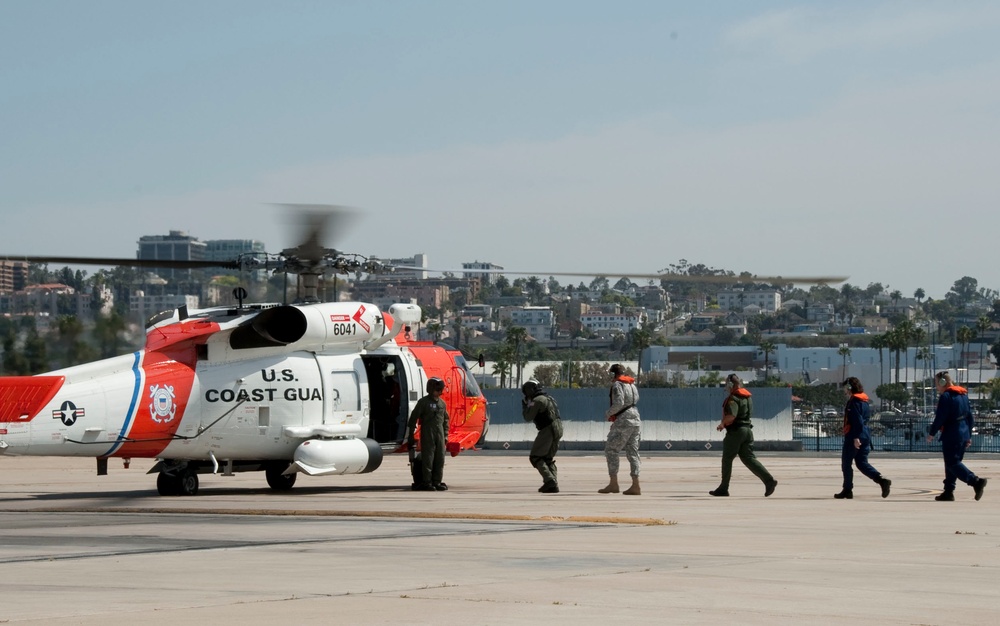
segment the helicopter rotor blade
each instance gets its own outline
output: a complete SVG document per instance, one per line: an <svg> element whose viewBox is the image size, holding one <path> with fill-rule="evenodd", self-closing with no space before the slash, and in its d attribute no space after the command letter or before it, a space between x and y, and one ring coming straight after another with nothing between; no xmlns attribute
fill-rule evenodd
<svg viewBox="0 0 1000 626"><path fill-rule="evenodd" d="M39 256L4 255L1 260L10 261L18 261L39 264L90 265L113 266L121 266L147 268L190 269L207 268L241 269L239 263L235 261L179 260L160 260L125 258L84 257Z"/></svg>
<svg viewBox="0 0 1000 626"><path fill-rule="evenodd" d="M551 271L541 272L511 271L503 269L471 269L467 268L446 270L411 266L390 266L395 270L461 274L489 274L529 276L604 277L621 277L658 280L670 282L694 282L731 284L736 283L804 284L844 283L849 278L844 276L786 276L696 275L669 273L588 272L575 272Z"/></svg>
<svg viewBox="0 0 1000 626"><path fill-rule="evenodd" d="M337 250L325 247L323 242L339 237L341 233L356 221L359 213L356 209L342 205L279 203L274 205L288 208L293 211L295 220L299 222L300 230L299 243L294 247L282 251L282 255L296 258L308 266L316 267L330 254L337 256Z"/></svg>

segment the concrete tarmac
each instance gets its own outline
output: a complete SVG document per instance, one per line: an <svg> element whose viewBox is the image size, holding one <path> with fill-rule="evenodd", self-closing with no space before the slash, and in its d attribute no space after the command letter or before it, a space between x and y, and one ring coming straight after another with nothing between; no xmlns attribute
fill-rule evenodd
<svg viewBox="0 0 1000 626"><path fill-rule="evenodd" d="M775 495L764 499L762 484L736 461L730 498L710 497L719 477L719 453L644 455L641 497L595 493L607 480L604 455L559 453L560 494L537 494L540 479L523 453L471 452L447 460L447 492L412 492L406 458L393 455L373 474L322 478L300 477L292 492L270 492L261 473L202 477L199 496L158 497L148 460L135 460L127 471L112 459L109 476L95 476L93 459L0 457L0 622L23 624L193 623L290 624L590 624L620 622L695 624L996 624L1000 600L1000 456L978 455L965 460L973 471L992 480L982 501L974 502L972 489L960 484L956 502L935 502L944 473L940 455L873 455L872 463L894 482L889 499L880 499L878 486L856 473L855 500L833 500L841 484L839 456L780 453L759 455L779 482Z"/></svg>

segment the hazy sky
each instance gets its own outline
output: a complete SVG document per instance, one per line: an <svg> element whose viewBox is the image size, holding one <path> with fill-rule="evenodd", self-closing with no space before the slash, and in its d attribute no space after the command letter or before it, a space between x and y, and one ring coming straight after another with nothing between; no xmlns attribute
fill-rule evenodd
<svg viewBox="0 0 1000 626"><path fill-rule="evenodd" d="M1000 3L872 2L459 1L103 1L7 0L0 3L0 254L134 256L138 237L180 228L199 238L257 238L273 252L293 243L297 233L271 202L342 203L364 209L364 218L329 245L366 255L405 256L425 252L434 268L456 268L473 259L545 275L559 271L652 273L682 259L724 269L783 275L847 275L854 286L880 282L909 296L918 286L941 298L958 277L974 276L982 287L1000 289L997 203L1000 190Z"/></svg>

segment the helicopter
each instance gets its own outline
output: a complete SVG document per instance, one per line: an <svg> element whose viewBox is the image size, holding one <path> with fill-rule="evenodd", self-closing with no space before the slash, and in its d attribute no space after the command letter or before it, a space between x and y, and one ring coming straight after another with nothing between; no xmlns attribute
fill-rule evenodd
<svg viewBox="0 0 1000 626"><path fill-rule="evenodd" d="M433 376L446 382L443 396L452 417L447 447L453 456L480 443L489 425L486 401L462 353L446 345L412 339L411 328L422 320L420 306L395 303L386 312L367 302L321 302L317 290L325 274L392 272L394 267L319 245L329 217L313 205L303 208L309 227L303 242L276 255L249 254L224 262L73 257L16 257L32 263L94 264L185 269L219 267L249 271L264 270L298 276L298 300L293 304L245 304L246 290L236 288L237 306L189 310L185 306L156 315L147 322L145 345L133 353L32 376L0 376L0 454L96 457L98 475L107 475L109 459L153 458L159 495L195 495L199 489L199 475L263 470L268 486L278 491L291 490L298 474L320 476L375 472L387 452L405 451L405 420Z"/></svg>
<svg viewBox="0 0 1000 626"><path fill-rule="evenodd" d="M218 267L248 272L262 270L296 276L298 299L293 303L245 304L246 290L235 289L238 305L191 310L184 306L155 315L148 321L144 346L132 353L32 376L0 376L0 455L95 457L98 475L107 475L109 458L121 458L126 469L133 458L156 459L149 473L156 474L156 491L163 496L198 494L201 475L263 471L267 485L278 492L292 489L298 475L321 476L367 473L378 469L386 453L412 452L404 442L405 420L433 377L445 382L444 398L451 418L446 449L454 456L481 443L490 425L486 399L462 353L442 343L414 340L410 331L423 317L418 304L394 303L385 312L370 302L321 302L318 289L325 275L391 272L403 268L322 246L324 230L342 208L325 205L293 205L306 217L307 229L301 243L278 254L248 253L226 261L24 256L4 258L30 262L187 269ZM835 277L773 280L792 282L838 281Z"/></svg>

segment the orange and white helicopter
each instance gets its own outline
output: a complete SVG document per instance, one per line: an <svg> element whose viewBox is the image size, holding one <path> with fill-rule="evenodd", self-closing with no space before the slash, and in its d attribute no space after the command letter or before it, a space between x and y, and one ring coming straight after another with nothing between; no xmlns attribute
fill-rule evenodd
<svg viewBox="0 0 1000 626"><path fill-rule="evenodd" d="M58 257L6 257L29 262L188 269L218 267L248 271L264 270L297 275L300 300L297 304L243 304L246 292L238 289L239 306L188 310L184 307L155 316L147 325L145 346L133 353L34 376L0 377L0 454L95 457L99 476L107 473L109 458L152 458L160 495L196 495L200 474L263 471L269 486L278 491L292 488L298 473L317 476L372 472L380 466L385 450L403 451L404 422L432 376L445 381L444 399L451 417L447 448L454 455L481 442L489 425L486 400L461 352L440 344L411 340L410 327L422 320L419 306L399 303L384 311L367 302L319 302L318 287L324 274L377 273L395 268L320 245L326 214L308 205L311 226L302 244L275 255L248 254L227 262ZM837 282L837 278L765 279L789 282ZM664 278L662 273L634 277Z"/></svg>
<svg viewBox="0 0 1000 626"><path fill-rule="evenodd" d="M483 438L489 423L485 399L461 352L444 345L412 340L409 327L422 321L419 306L399 303L384 311L366 302L318 302L317 288L323 274L392 271L376 261L364 261L318 245L322 222L312 215L314 226L303 244L276 255L250 255L226 262L50 257L17 257L27 262L185 268L222 267L252 271L263 269L298 275L301 302L294 304L255 304L187 311L184 307L155 316L147 325L145 346L133 353L34 376L0 377L0 454L96 457L98 474L107 474L108 459L156 458L157 490L162 495L195 495L201 473L264 471L268 485L275 490L291 489L299 472L314 476L372 472L381 465L384 450L403 450L404 422L432 376L445 380L444 400L452 417L447 447L454 454L473 447Z"/></svg>

